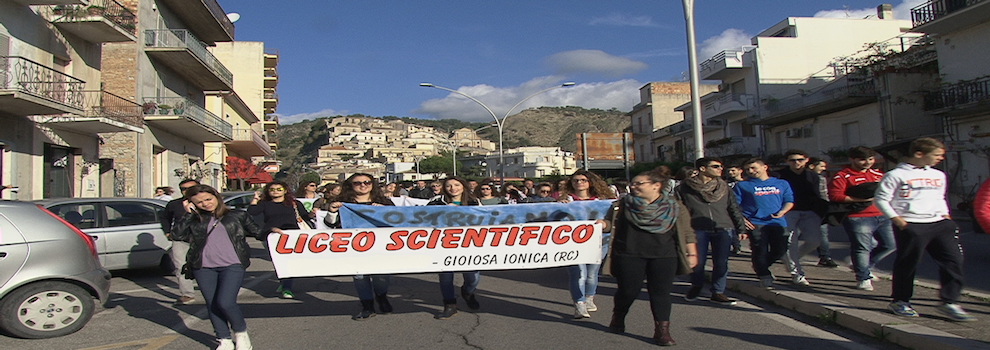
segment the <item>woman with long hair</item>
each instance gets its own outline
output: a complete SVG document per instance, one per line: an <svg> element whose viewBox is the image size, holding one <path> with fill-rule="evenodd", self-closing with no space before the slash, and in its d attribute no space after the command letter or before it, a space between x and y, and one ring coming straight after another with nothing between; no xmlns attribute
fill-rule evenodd
<svg viewBox="0 0 990 350"><path fill-rule="evenodd" d="M342 189L341 184L331 183L323 186L320 191L322 195L314 204L314 208L328 212L330 203L335 202L337 197L341 194Z"/></svg>
<svg viewBox="0 0 990 350"><path fill-rule="evenodd" d="M203 295L212 325L219 342L217 349L225 349L250 350L252 346L247 331L246 321L237 303L237 295L243 283L246 269L250 264L250 249L245 237L258 235L260 229L246 212L231 210L224 205L221 195L213 188L206 185L196 185L186 190L185 194L187 199L184 203L187 213L177 224L171 233L177 239L189 242L190 247L186 257L186 265L182 268L186 273L186 278L195 278Z"/></svg>
<svg viewBox="0 0 990 350"><path fill-rule="evenodd" d="M488 205L509 204L505 197L500 194L493 184L487 183L478 186L474 194L478 198L482 205Z"/></svg>
<svg viewBox="0 0 990 350"><path fill-rule="evenodd" d="M268 242L267 237L272 231L280 234L281 230L307 228L305 222L311 213L306 210L302 203L294 197L286 183L279 181L275 181L266 185L260 195L256 195L248 209L249 214L261 218L263 223L260 232L257 236L263 243L268 251ZM289 299L294 298L293 288L293 278L280 279L279 287L275 290L282 298Z"/></svg>
<svg viewBox="0 0 990 350"><path fill-rule="evenodd" d="M441 194L434 197L427 205L477 206L482 204L468 189L468 184L463 178L452 177L444 180ZM457 302L455 293L453 272L440 272L439 281L443 298L444 310L439 314L435 315L435 319L447 319L457 313ZM480 305L475 294L480 280L480 271L467 271L462 273L464 281L461 290L461 295L470 309L475 310L479 309Z"/></svg>
<svg viewBox="0 0 990 350"><path fill-rule="evenodd" d="M696 237L690 223L691 218L687 209L675 197L663 195L663 188L668 178L655 171L648 171L632 178L630 194L615 202L605 220L600 221L604 231L613 232L612 251L609 255L610 269L617 282L612 319L608 328L615 333L625 333L625 317L632 304L640 293L645 277L655 328L653 339L661 346L677 345L669 332L672 303L670 294L676 275L690 273L698 263L697 248L695 242Z"/></svg>
<svg viewBox="0 0 990 350"><path fill-rule="evenodd" d="M393 206L393 202L384 194L377 181L372 175L364 173L356 173L345 179L343 190L337 200L329 205L329 212L323 221L328 227L338 228L342 227L339 217L339 209L346 203L363 204L377 206ZM381 314L391 313L393 309L388 300L387 295L391 275L357 275L352 277L362 308L360 312L352 317L353 320L364 320L376 315L374 305L377 300Z"/></svg>
<svg viewBox="0 0 990 350"><path fill-rule="evenodd" d="M569 276L569 286L572 298L575 305L575 311L574 318L591 318L590 312L599 310L594 301L599 280L598 276L601 265L600 260L599 263L573 265L568 268ZM616 199L615 195L609 188L607 184L598 174L585 170L579 170L572 174L561 190L561 194L557 201L568 203L575 201L593 200ZM602 259L608 253L608 236L603 234L602 251Z"/></svg>

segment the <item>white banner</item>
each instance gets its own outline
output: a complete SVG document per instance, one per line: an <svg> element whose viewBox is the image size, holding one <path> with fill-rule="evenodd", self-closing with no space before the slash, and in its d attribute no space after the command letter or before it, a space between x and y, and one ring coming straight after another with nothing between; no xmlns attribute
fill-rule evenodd
<svg viewBox="0 0 990 350"><path fill-rule="evenodd" d="M388 228L328 230L285 230L283 234L271 233L268 237L271 257L279 278L296 277L410 273L543 268L581 264L601 263L602 227L593 221L565 221L561 222L543 222L509 225L432 228Z"/></svg>

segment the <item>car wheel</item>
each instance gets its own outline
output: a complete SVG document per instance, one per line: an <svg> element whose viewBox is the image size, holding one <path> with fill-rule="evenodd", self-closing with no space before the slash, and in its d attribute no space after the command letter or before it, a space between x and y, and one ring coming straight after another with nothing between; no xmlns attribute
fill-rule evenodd
<svg viewBox="0 0 990 350"><path fill-rule="evenodd" d="M83 327L90 319L94 312L94 304L93 297L81 287L69 283L49 281L31 284L21 287L7 295L0 303L0 328L8 334L16 337L34 339L56 337L74 333Z"/></svg>

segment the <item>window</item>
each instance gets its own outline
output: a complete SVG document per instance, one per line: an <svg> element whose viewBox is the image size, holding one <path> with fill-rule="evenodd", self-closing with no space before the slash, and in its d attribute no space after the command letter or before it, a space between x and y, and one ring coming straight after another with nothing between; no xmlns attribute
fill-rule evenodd
<svg viewBox="0 0 990 350"><path fill-rule="evenodd" d="M47 209L49 210L73 225L80 229L86 229L98 227L98 223L96 213L98 212L95 204L87 203L74 203L70 204L57 205Z"/></svg>
<svg viewBox="0 0 990 350"><path fill-rule="evenodd" d="M159 224L159 213L162 209L153 205L135 202L111 202L105 204L108 227L114 227L147 224Z"/></svg>

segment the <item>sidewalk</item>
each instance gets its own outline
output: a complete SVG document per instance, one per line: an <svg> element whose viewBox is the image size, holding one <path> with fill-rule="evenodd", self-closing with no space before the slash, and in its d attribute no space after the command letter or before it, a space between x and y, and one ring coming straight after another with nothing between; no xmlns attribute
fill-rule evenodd
<svg viewBox="0 0 990 350"><path fill-rule="evenodd" d="M934 308L939 304L938 285L917 281L912 304L922 317L898 317L887 309L891 287L890 275L874 272L881 280L873 282L874 291L857 290L853 273L848 267L828 268L817 266L817 258L807 257L802 261L810 286L793 285L784 264L779 262L770 269L777 278L771 291L760 287L751 266L749 253L745 248L742 254L730 258L728 289L773 303L819 319L826 323L833 323L864 334L912 349L990 349L990 295L965 291L960 304L979 321L962 323L950 321Z"/></svg>

